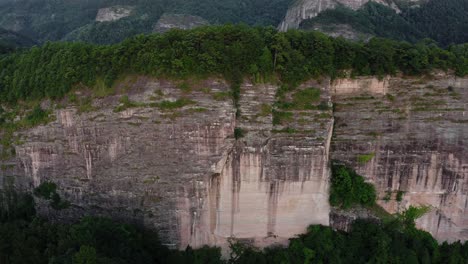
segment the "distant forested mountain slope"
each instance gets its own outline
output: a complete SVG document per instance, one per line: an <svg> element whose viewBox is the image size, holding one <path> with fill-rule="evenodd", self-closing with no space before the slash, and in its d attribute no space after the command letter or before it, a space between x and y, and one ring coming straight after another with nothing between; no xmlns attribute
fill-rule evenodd
<svg viewBox="0 0 468 264"><path fill-rule="evenodd" d="M402 15L413 27L423 33L427 37L431 38L442 44L447 45L453 43L464 43L468 42L468 0L446 0L442 1L438 0L432 0L427 4L422 6L422 8L406 10Z"/></svg>
<svg viewBox="0 0 468 264"><path fill-rule="evenodd" d="M331 33L341 28L345 25L351 26L356 31L364 34L414 42L424 38L431 38L443 46L447 46L451 44L463 43L468 42L468 1L464 0L432 0L420 7L402 8L401 13L396 13L393 9L374 2L369 2L360 9L355 11L343 6L323 12L316 17L302 22L301 29L322 29Z"/></svg>
<svg viewBox="0 0 468 264"><path fill-rule="evenodd" d="M49 40L79 40L97 43L112 43L120 41L127 37L137 34L150 32L163 13L177 13L195 15L199 16L214 24L235 23L243 22L252 25L271 25L276 26L280 22L292 0L91 0L0 0L0 27L17 32L41 42ZM101 9L116 6L126 6L132 9L127 17L112 21L96 22L96 17Z"/></svg>
<svg viewBox="0 0 468 264"><path fill-rule="evenodd" d="M18 48L27 47L33 46L35 43L34 41L17 33L11 31L5 30L0 28L0 54L9 53L7 52L13 51Z"/></svg>
<svg viewBox="0 0 468 264"><path fill-rule="evenodd" d="M81 41L100 44L116 43L136 34L153 32L154 27L163 14L181 14L198 16L212 24L245 23L250 25L277 26L293 8L297 8L297 0L91 0L0 0L0 28L15 32L41 43L60 40L71 41ZM378 4L375 0L355 7L356 1L329 0L328 3L335 3L329 10L320 9L318 16L301 22L301 28L319 30L332 35L358 35L357 39L367 39L372 36L376 36L416 42L424 38L430 38L445 46L468 42L468 0L435 0L413 1L401 0L390 1L388 5ZM316 0L307 0L310 5L317 6ZM299 13L312 11L305 9Z"/></svg>

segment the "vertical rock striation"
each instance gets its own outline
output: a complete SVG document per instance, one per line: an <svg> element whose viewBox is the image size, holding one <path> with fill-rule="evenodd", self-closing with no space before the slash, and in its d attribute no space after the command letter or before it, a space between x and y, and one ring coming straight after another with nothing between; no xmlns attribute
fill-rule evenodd
<svg viewBox="0 0 468 264"><path fill-rule="evenodd" d="M273 85L254 85L246 83L242 88L240 103L241 118L236 118L236 110L231 98L229 85L219 80L198 81L189 84L147 79L140 76L131 86L128 95L132 107L126 108L119 100L119 95L94 100L92 112L79 113L80 106L71 106L55 111L56 121L20 133L24 144L16 146L16 158L10 161L11 167L1 172L1 176L15 176L17 185L28 191L46 181L55 182L63 199L72 203L69 209L55 210L40 202L39 214L61 221L75 220L85 215L107 216L144 225L158 230L163 241L170 246L184 248L188 245L198 247L206 244L225 246L229 237L249 240L260 246L285 242L288 238L305 231L309 224L328 224L328 179L329 175L328 156L332 125L331 114L320 123L313 123L297 126L303 132L296 134L273 132L272 117L271 109L278 87ZM191 102L180 108L163 108L160 104L183 99ZM241 128L245 136L237 141L234 137L234 127ZM304 118L313 118L317 113L317 109L303 112ZM323 100L330 100L327 89L323 88Z"/></svg>
<svg viewBox="0 0 468 264"><path fill-rule="evenodd" d="M95 99L90 112L84 112L81 105L71 105L55 111L56 120L46 125L19 132L21 139L17 144L15 158L1 161L0 177L2 181L14 179L18 189L31 190L46 181L56 182L60 196L72 204L68 209L55 210L40 202L39 213L54 220L71 221L86 215L107 216L140 224L158 230L164 243L175 248L198 247L206 244L226 247L228 238L235 237L261 247L277 243L286 243L288 238L305 231L309 224L333 225L343 229L357 216L330 209L328 201L329 158L347 163L376 186L380 198L379 204L392 214L412 205L431 205L431 212L418 221L418 226L430 232L439 240L467 240L468 216L468 128L467 124L468 80L439 75L419 78L366 78L307 81L293 91L281 91L285 100L293 100L298 92L313 91L316 96L306 107L287 108L277 101L278 85L246 83L242 85L237 110L230 96L231 88L225 81L214 79L195 81L175 82L138 77L130 83L121 84L131 104L119 103L121 94ZM334 114L330 108L332 99L335 103ZM363 211L356 215L368 215ZM81 97L89 96L82 91Z"/></svg>
<svg viewBox="0 0 468 264"><path fill-rule="evenodd" d="M272 126L272 113L265 113L264 107L273 105L277 87L270 85L254 85L246 83L241 89L240 108L241 116L237 126L245 133L244 137L238 140L225 162L224 168L217 174L213 175L211 183L213 191L209 195L211 205L206 215L210 222L210 232L215 242L210 244L223 245L229 237L247 240L256 245L261 247L275 243L284 243L292 236L305 232L308 225L313 224L327 225L329 221L328 186L329 175L328 154L333 122L331 117L320 124L310 122L305 125L290 124L291 128L298 129L292 134L275 131L278 127ZM304 111L303 117L312 118L317 114L318 110ZM327 89L323 88L323 100L330 100Z"/></svg>
<svg viewBox="0 0 468 264"><path fill-rule="evenodd" d="M428 205L432 207L431 212L417 221L418 226L430 232L440 241L468 240L468 128L467 124L468 80L442 76L429 78L387 78L383 80L359 80L343 85L341 80L336 82L333 89L336 106L335 116L336 122L333 144L332 158L349 164L376 186L380 199L379 204L391 213L402 211L410 205Z"/></svg>

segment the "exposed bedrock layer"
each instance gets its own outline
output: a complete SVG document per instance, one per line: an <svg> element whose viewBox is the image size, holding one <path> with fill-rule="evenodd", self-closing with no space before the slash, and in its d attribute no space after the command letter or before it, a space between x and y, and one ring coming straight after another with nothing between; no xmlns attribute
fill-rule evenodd
<svg viewBox="0 0 468 264"><path fill-rule="evenodd" d="M417 222L418 226L430 232L440 241L468 240L468 117L467 113L468 91L468 79L460 79L443 76L428 78L387 78L380 81L374 79L350 81L337 81L333 93L335 105L335 129L332 144L332 158L349 164L376 186L379 194L379 204L391 213L402 211L410 205L429 205L433 209Z"/></svg>
<svg viewBox="0 0 468 264"><path fill-rule="evenodd" d="M330 211L328 201L329 175L329 157L348 164L376 186L380 199L378 203L391 213L403 210L410 205L431 205L432 211L417 222L420 227L429 231L440 240L466 240L468 224L467 201L468 186L467 163L468 117L466 113L468 98L468 80L442 75L428 78L365 78L311 81L304 83L294 91L286 92L282 100L293 100L296 92L313 87L320 89L320 96L314 98L313 107L281 109L275 106L278 85L243 83L237 110L230 96L231 88L222 80L171 82L140 77L121 85L129 100L121 100L122 94L94 99L92 105L84 106L81 99L55 111L56 120L48 124L20 132L15 157L2 161L1 178L12 176L17 187L30 190L46 181L56 182L60 196L72 204L68 209L55 210L40 201L39 213L52 219L64 221L75 220L85 215L101 215L138 223L158 230L164 243L180 249L190 245L197 247L205 244L225 246L229 237L235 237L259 246L286 242L288 238L305 231L309 224L322 224L344 229L354 219L368 213ZM82 91L77 98L86 98L88 94ZM330 106L333 99L336 106L333 114Z"/></svg>
<svg viewBox="0 0 468 264"><path fill-rule="evenodd" d="M272 114L264 110L273 104L278 87L270 85L259 85L245 84L241 89L240 108L241 116L237 124L238 129L242 130L244 135L233 147L225 162L225 166L211 178L208 207L204 212L204 218L210 223L201 225L200 234L209 234L210 238L191 237L191 244L204 243L223 245L228 237L247 240L258 246L265 246L274 243L284 243L290 237L304 232L309 224L321 224L328 225L329 219L328 188L329 173L328 154L333 122L329 114L328 119L317 122L312 121L322 111L316 110L301 111L303 118L310 119L309 122L299 122L291 119L288 124L272 126ZM331 100L326 87L322 87L321 99L327 101ZM316 83L306 83L298 89L323 86ZM294 129L294 133L283 132L283 126ZM210 231L202 229L209 227Z"/></svg>
<svg viewBox="0 0 468 264"><path fill-rule="evenodd" d="M163 241L170 246L184 248L189 244L196 247L203 245L226 245L228 237L246 239L260 246L285 242L290 237L305 231L309 224L328 224L328 181L329 175L328 154L332 129L331 110L323 111L315 110L301 111L301 124L292 118L286 126L298 130L294 135L283 131L283 125L273 126L271 109L278 87L273 85L253 85L247 83L241 87L240 117L236 119L236 109L231 99L229 85L220 80L172 83L140 77L127 88L129 103L119 103L120 94L94 100L91 112L79 112L83 105L70 105L63 109L55 110L56 121L20 133L23 144L16 146L16 157L2 163L1 176L14 176L16 185L28 191L46 181L56 182L60 196L72 204L68 209L54 210L41 201L39 212L49 218L64 221L77 219L85 215L101 215L138 223L158 230ZM321 85L322 99L329 103L328 87ZM241 128L244 137L236 140L234 136L235 127ZM318 123L311 121L324 111L328 115ZM77 96L87 97L86 93Z"/></svg>

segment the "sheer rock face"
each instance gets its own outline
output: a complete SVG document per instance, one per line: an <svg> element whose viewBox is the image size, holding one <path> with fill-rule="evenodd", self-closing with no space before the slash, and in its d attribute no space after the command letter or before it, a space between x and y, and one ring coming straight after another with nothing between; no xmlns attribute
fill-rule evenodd
<svg viewBox="0 0 468 264"><path fill-rule="evenodd" d="M280 31L286 31L289 29L298 29L300 24L304 20L309 19L315 17L320 13L328 9L333 9L339 5L343 5L350 8L354 10L358 9L369 1L373 1L384 5L389 6L397 10L397 6L391 1L379 0L298 0L289 8L286 14L284 19L279 26Z"/></svg>
<svg viewBox="0 0 468 264"><path fill-rule="evenodd" d="M229 95L230 88L224 81L214 80L192 83L190 89L183 85L140 77L130 88L129 99L141 106L127 109L120 112L113 111L119 104L119 95L94 100L95 111L78 114L76 105L55 111L56 121L21 133L24 144L16 146L16 158L9 161L10 166L0 172L2 176L15 176L16 185L28 191L46 181L56 182L61 197L72 203L70 208L57 211L40 202L39 213L55 220L68 221L75 220L85 215L107 216L144 225L158 230L163 241L170 246L184 248L189 244L196 247L206 244L225 246L229 236L249 240L260 246L286 242L288 238L305 231L309 224L328 224L328 180L329 176L328 157L332 126L331 110L327 119L319 123L289 125L308 132L292 134L271 131L283 127L272 127L272 111L264 111L274 102L277 86L244 84L241 95L241 117L236 119L236 110ZM193 103L177 109L162 110L155 106L163 100L173 101L181 98L191 99ZM235 126L243 129L245 137L236 140L233 135ZM303 112L304 118L314 118L319 110ZM323 100L329 101L328 88L323 86Z"/></svg>
<svg viewBox="0 0 468 264"><path fill-rule="evenodd" d="M293 120L286 126L297 131L292 134L282 131L283 126L273 126L271 113L265 112L265 107L273 104L278 87L270 85L254 85L246 83L241 89L240 108L241 116L236 126L244 132L244 137L238 140L220 173L211 179L213 191L209 195L211 207L207 215L210 219L210 232L217 243L225 241L226 237L235 237L239 239L250 239L253 244L261 247L275 243L284 243L292 236L305 232L308 225L313 224L328 225L329 219L328 188L329 171L328 162L329 143L333 124L331 116L321 122L311 122L322 111L314 110L302 111L302 116L311 121L304 124ZM330 98L327 87L322 87L321 100L329 102ZM322 86L314 82L305 84L298 89Z"/></svg>
<svg viewBox="0 0 468 264"><path fill-rule="evenodd" d="M401 10L397 6L401 4L407 6L416 7L423 3L427 2L427 0L297 0L288 10L283 20L278 28L282 31L286 31L289 29L298 29L302 21L308 19L315 17L320 13L328 9L333 9L339 5L341 5L356 10L360 8L367 3L371 1L387 6L398 12Z"/></svg>
<svg viewBox="0 0 468 264"><path fill-rule="evenodd" d="M1 163L0 177L5 181L12 175L17 187L28 191L45 181L56 182L60 196L71 203L71 208L56 211L40 201L39 213L54 220L71 221L86 215L108 216L144 225L158 230L163 241L170 246L184 249L188 244L197 247L207 244L225 247L230 236L261 246L287 242L287 238L306 231L309 224L323 224L345 229L356 216L331 210L328 202L329 158L347 163L376 186L380 199L378 203L391 213L401 211L411 205L431 205L432 211L417 222L420 227L429 231L439 240L467 240L468 169L468 117L466 110L468 99L468 80L436 75L433 79L367 78L309 81L297 88L318 87L321 91L320 102L330 105L333 99L335 106L334 118L331 110L291 110L293 117L273 126L272 108L279 87L275 85L243 83L237 110L229 96L230 86L221 80L190 81L177 83L140 77L123 87L136 107L115 111L121 94L94 100L92 112L78 113L79 106L73 105L55 111L56 121L20 133L23 144L16 146L16 157ZM182 98L193 100L181 108L161 109L159 103ZM239 138L234 139L235 127ZM382 199L390 194L389 202ZM286 93L286 99L293 95Z"/></svg>
<svg viewBox="0 0 468 264"><path fill-rule="evenodd" d="M332 142L332 158L349 164L376 186L380 199L379 204L391 213L402 211L410 205L429 205L433 209L417 222L418 226L430 232L440 241L468 240L468 118L467 114L468 90L468 79L462 79L440 76L429 80L416 79L387 78L381 81L367 79L350 82L337 81L333 88L335 107L335 137Z"/></svg>
<svg viewBox="0 0 468 264"><path fill-rule="evenodd" d="M99 9L95 20L98 22L107 22L116 21L123 18L130 16L135 7L133 6L113 6L111 7L103 8Z"/></svg>

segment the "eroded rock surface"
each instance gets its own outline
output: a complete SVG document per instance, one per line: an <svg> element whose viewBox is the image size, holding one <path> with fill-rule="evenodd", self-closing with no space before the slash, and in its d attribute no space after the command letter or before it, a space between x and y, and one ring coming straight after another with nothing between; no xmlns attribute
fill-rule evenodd
<svg viewBox="0 0 468 264"><path fill-rule="evenodd" d="M278 85L243 83L237 109L230 96L230 86L222 80L188 81L173 82L139 77L129 83L122 83L118 95L94 99L92 108L73 103L55 111L56 120L46 125L20 132L21 139L17 142L15 157L1 161L0 177L4 180L13 178L17 187L30 191L44 181L56 182L60 196L72 204L69 209L55 210L40 202L39 212L49 218L64 221L77 219L85 215L101 215L134 222L158 230L164 243L177 248L198 247L205 244L225 247L230 236L261 246L286 243L288 238L305 231L309 224L323 224L346 230L350 222L368 212L346 213L330 210L328 194L331 159L347 163L377 187L380 205L393 214L414 205L430 205L431 212L418 221L418 226L430 232L439 240L467 240L468 173L467 168L468 118L466 112L468 97L468 80L441 75L420 78L364 78L310 81L283 95L286 100L293 98L295 92L314 87L320 90L320 95L313 104L318 107L293 109L279 123L277 113L283 111L275 104ZM131 107L119 102L124 94L128 96ZM83 92L77 97L85 98L89 95ZM335 104L335 112L330 109L332 100Z"/></svg>
<svg viewBox="0 0 468 264"><path fill-rule="evenodd" d="M107 22L116 21L123 18L130 16L134 8L134 6L113 6L111 7L103 8L99 9L95 20L98 22Z"/></svg>
<svg viewBox="0 0 468 264"><path fill-rule="evenodd" d="M376 186L380 199L379 204L391 213L402 211L410 205L429 205L433 209L417 222L418 226L430 232L440 241L468 240L468 118L467 114L468 90L468 79L440 76L402 79L402 78L369 79L349 81L337 81L333 88L335 107L335 137L332 142L332 158L349 164Z"/></svg>
<svg viewBox="0 0 468 264"><path fill-rule="evenodd" d="M155 80L140 77L129 88L128 96L134 107L125 109L119 101L121 94L93 100L94 111L79 114L77 105L55 111L56 121L21 133L24 144L16 146L16 157L8 162L11 166L1 172L2 176L15 176L17 186L30 190L46 181L56 182L61 197L72 203L69 209L54 210L42 203L39 212L50 218L60 220L75 220L85 215L101 215L138 223L158 230L164 243L184 249L188 244L197 247L205 244L225 246L228 236L248 240L260 246L286 242L288 238L305 231L309 224L329 224L328 188L329 169L328 162L332 124L331 111L308 110L301 113L301 122L290 120L287 126L298 130L297 133L282 132L283 126L273 126L271 109L278 86L245 84L242 88L240 103L240 118L236 118L236 109L229 94L231 89L224 81L212 80L187 84ZM182 100L192 100L181 108L161 108L160 102ZM328 86L322 86L322 100L329 102ZM244 136L236 141L234 137L235 126L242 129ZM321 112L328 115L313 123ZM307 87L318 83L309 83Z"/></svg>

